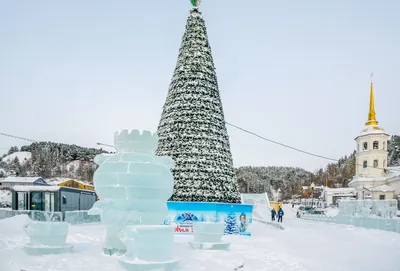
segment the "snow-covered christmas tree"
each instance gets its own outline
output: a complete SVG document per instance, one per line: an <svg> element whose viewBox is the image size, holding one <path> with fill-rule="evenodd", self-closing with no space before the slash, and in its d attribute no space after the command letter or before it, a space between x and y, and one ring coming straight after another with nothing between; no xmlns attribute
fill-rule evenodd
<svg viewBox="0 0 400 271"><path fill-rule="evenodd" d="M173 195L170 200L175 201L213 202L240 203L240 195L235 178L231 152L218 86L216 74L204 20L198 8L194 7L190 12L179 53L178 59L163 110L157 133L159 138L156 154L171 156L175 162L173 173L175 182ZM195 1L194 6L198 5L200 1Z"/></svg>
<svg viewBox="0 0 400 271"><path fill-rule="evenodd" d="M239 232L239 231L236 214L233 212L230 213L229 212L225 218L225 227L224 234L238 234Z"/></svg>

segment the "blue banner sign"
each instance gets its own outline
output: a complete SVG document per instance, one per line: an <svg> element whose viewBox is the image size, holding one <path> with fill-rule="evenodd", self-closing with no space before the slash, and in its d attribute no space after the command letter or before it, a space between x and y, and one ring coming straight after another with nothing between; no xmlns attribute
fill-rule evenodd
<svg viewBox="0 0 400 271"><path fill-rule="evenodd" d="M248 227L252 222L252 216L253 206L245 204L206 203L201 202L167 202L168 210L168 215L164 222L164 224L168 225L172 223L176 224L175 233L188 234L193 233L192 222L225 222L225 234L233 234L250 236L252 234L248 231Z"/></svg>

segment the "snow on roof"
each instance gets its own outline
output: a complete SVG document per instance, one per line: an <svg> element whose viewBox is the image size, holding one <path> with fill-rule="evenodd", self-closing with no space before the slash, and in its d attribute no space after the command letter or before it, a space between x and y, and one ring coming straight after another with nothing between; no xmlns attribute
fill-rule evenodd
<svg viewBox="0 0 400 271"><path fill-rule="evenodd" d="M316 190L325 188L323 187L325 186L314 186L315 191ZM311 188L310 186L302 186L302 189L305 190Z"/></svg>
<svg viewBox="0 0 400 271"><path fill-rule="evenodd" d="M358 182L368 182L385 181L389 178L385 177L360 177L354 176L351 182L348 183L351 184Z"/></svg>
<svg viewBox="0 0 400 271"><path fill-rule="evenodd" d="M387 185L378 185L380 186L365 188L368 190L372 192L392 192L396 190L392 187Z"/></svg>
<svg viewBox="0 0 400 271"><path fill-rule="evenodd" d="M67 181L69 181L71 180L77 183L84 184L82 185L89 186L87 185L93 186L87 182L76 180L78 179L68 178L58 177L54 177L49 179L45 182L50 185L58 185Z"/></svg>
<svg viewBox="0 0 400 271"><path fill-rule="evenodd" d="M18 157L19 162L22 164L27 160L31 159L32 155L31 152L27 152L23 151L21 152L16 152L9 155L3 158L2 157L2 161L4 161L8 163L12 162L15 158L16 157Z"/></svg>
<svg viewBox="0 0 400 271"><path fill-rule="evenodd" d="M45 181L50 185L57 185L66 181L73 180L75 179L60 177L52 177L54 178L50 178L47 180Z"/></svg>
<svg viewBox="0 0 400 271"><path fill-rule="evenodd" d="M332 188L326 187L326 189L325 187L326 191L339 192L353 192L358 191L355 188L349 187L336 188Z"/></svg>
<svg viewBox="0 0 400 271"><path fill-rule="evenodd" d="M14 191L21 192L38 191L47 191L52 192L57 191L62 187L58 186L14 186L13 189Z"/></svg>
<svg viewBox="0 0 400 271"><path fill-rule="evenodd" d="M8 183L33 183L37 180L40 179L44 179L41 177L7 177L1 182Z"/></svg>
<svg viewBox="0 0 400 271"><path fill-rule="evenodd" d="M356 138L360 137L361 136L372 135L381 134L386 135L390 135L384 131L384 129L376 125L372 125L374 126L367 126L363 128L360 134Z"/></svg>
<svg viewBox="0 0 400 271"><path fill-rule="evenodd" d="M396 166L398 167L387 167L388 172L387 176L391 176L389 177L396 176L400 176L400 166Z"/></svg>

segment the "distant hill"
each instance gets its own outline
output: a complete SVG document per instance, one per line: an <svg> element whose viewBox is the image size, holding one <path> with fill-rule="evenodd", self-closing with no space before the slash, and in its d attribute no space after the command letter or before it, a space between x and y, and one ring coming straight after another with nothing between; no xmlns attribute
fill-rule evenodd
<svg viewBox="0 0 400 271"><path fill-rule="evenodd" d="M93 162L93 158L98 154L107 152L101 149L87 148L75 145L63 144L51 142L36 142L29 145L23 146L19 149L13 146L8 153L0 160L0 177L14 174L18 176L40 176L46 178L60 177L78 179L83 181L92 182L93 176L96 166Z"/></svg>

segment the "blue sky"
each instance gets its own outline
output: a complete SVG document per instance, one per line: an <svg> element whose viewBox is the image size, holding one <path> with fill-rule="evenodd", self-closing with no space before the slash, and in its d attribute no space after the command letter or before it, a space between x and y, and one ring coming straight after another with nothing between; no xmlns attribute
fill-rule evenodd
<svg viewBox="0 0 400 271"><path fill-rule="evenodd" d="M400 16L400 2L395 0L378 1L366 0L305 1L225 0L204 0L200 7L205 18L216 67L226 120L267 137L308 151L335 158L348 154L355 148L354 137L358 135L367 118L369 93L369 73L374 72L377 118L388 133L400 134L400 117L397 111L400 98L399 83L396 79L400 70ZM0 100L1 132L38 140L46 140L94 147L96 142L112 143L114 131L123 128L134 128L156 130L177 58L178 51L191 5L189 0L158 1L104 0L37 1L22 0L18 1L0 1ZM307 156L258 139L228 127L235 165L274 165L297 166L312 170L325 165L328 161ZM22 141L0 137L0 148L26 144Z"/></svg>

